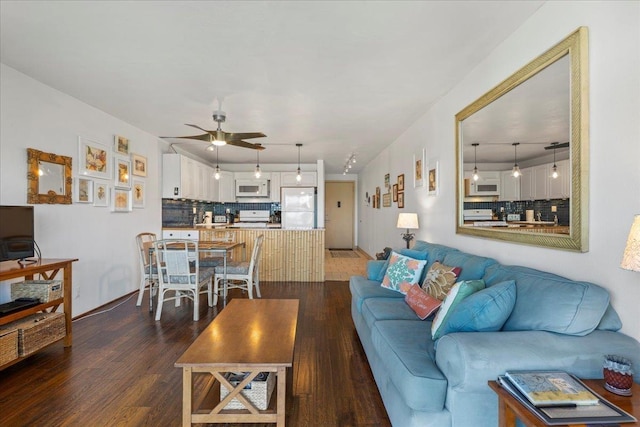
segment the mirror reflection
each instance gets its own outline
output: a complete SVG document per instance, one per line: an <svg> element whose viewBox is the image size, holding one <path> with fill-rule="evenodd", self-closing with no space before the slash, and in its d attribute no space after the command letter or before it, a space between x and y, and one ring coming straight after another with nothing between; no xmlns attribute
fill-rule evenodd
<svg viewBox="0 0 640 427"><path fill-rule="evenodd" d="M38 173L39 177L38 184L38 194L48 194L52 192L58 195L65 195L64 180L64 165L41 161L38 164Z"/></svg>
<svg viewBox="0 0 640 427"><path fill-rule="evenodd" d="M586 66L581 68L581 54L586 55L586 28L582 28L524 67L457 115L458 195L458 233L475 235L530 244L586 251L586 209L582 210L586 188L582 186L583 163L587 157L587 133L582 124L586 122L587 107L586 80Z"/></svg>
<svg viewBox="0 0 640 427"><path fill-rule="evenodd" d="M33 204L47 203L50 204L71 204L72 168L72 161L71 157L57 155L52 153L46 153L35 149L27 148L27 164L28 168L27 177L28 181L27 196L27 202Z"/></svg>

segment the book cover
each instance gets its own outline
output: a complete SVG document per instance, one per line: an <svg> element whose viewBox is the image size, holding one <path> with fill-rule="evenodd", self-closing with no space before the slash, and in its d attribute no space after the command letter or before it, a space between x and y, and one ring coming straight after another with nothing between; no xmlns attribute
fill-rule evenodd
<svg viewBox="0 0 640 427"><path fill-rule="evenodd" d="M536 406L576 404L574 405L594 405L598 403L598 398L588 389L566 372L562 371L507 371L505 375L521 393Z"/></svg>

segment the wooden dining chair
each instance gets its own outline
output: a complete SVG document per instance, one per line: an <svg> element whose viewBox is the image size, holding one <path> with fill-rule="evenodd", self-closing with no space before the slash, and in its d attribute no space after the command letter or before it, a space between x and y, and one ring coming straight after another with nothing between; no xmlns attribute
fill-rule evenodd
<svg viewBox="0 0 640 427"><path fill-rule="evenodd" d="M154 245L156 257L156 264L159 272L158 277L159 288L158 293L158 303L155 320L160 320L164 301L175 300L175 307L180 306L182 298L187 298L193 301L193 321L199 321L199 295L209 291L214 272L213 268L200 268L199 261L198 242L193 240L173 239L157 240ZM167 293L174 291L173 296L167 297Z"/></svg>
<svg viewBox="0 0 640 427"><path fill-rule="evenodd" d="M242 289L248 292L249 299L253 299L253 288L255 287L257 298L261 297L259 285L259 266L261 249L264 237L263 235L259 235L254 242L251 258L249 261L227 261L226 276L227 281L226 286L226 290L237 288ZM220 291L220 282L224 280L224 276L225 270L223 265L215 266L215 273L213 283L213 291L209 287L208 292L208 298L209 306L217 305L218 295ZM223 293L225 287L223 285Z"/></svg>
<svg viewBox="0 0 640 427"><path fill-rule="evenodd" d="M156 234L148 232L138 233L136 237L136 241L138 248L140 275L139 292L136 306L141 306L143 295L145 290L149 289L149 308L151 312L153 308L153 297L157 283L157 269L153 258L155 255L150 256L150 252L153 247L154 242L157 241Z"/></svg>

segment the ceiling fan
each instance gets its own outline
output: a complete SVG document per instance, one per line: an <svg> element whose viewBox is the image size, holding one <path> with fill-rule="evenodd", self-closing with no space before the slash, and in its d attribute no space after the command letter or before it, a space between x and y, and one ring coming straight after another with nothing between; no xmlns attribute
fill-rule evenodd
<svg viewBox="0 0 640 427"><path fill-rule="evenodd" d="M231 145L239 147L260 150L265 150L264 146L260 144L254 144L242 140L245 139L265 137L267 136L261 132L245 133L236 133L226 132L221 129L221 123L225 122L226 116L225 112L217 110L213 114L213 120L218 123L217 129L215 131L203 129L202 127L192 124L184 124L206 132L205 134L192 136L164 137L162 138L195 139L211 143L205 148L210 151L214 150L216 146Z"/></svg>

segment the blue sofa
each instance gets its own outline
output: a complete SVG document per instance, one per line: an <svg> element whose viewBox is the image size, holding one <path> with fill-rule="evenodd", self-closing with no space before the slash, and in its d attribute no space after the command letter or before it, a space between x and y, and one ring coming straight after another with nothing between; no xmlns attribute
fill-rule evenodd
<svg viewBox="0 0 640 427"><path fill-rule="evenodd" d="M398 251L413 258L427 260L425 272L434 261L462 268L458 280L483 279L487 288L509 280L515 280L516 295L515 304L506 322L498 332L455 332L444 335L434 342L431 337L431 319L420 320L405 301L403 294L380 286L387 264L383 261L368 261L367 277L353 276L350 280L352 318L391 422L395 427L462 427L497 426L497 398L486 383L509 369L555 369L564 370L583 378L602 378L602 366L605 354L617 354L630 359L637 371L640 367L640 343L618 331L622 326L618 315L609 303L608 291L594 284L570 280L553 274L519 266L502 265L492 259L466 253L446 246L417 241L412 249Z"/></svg>

